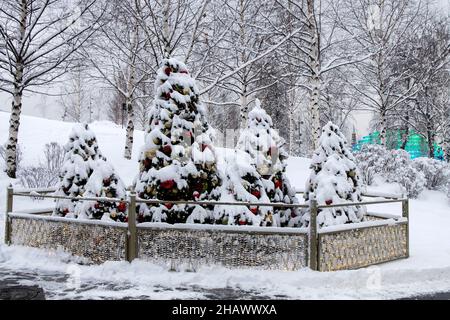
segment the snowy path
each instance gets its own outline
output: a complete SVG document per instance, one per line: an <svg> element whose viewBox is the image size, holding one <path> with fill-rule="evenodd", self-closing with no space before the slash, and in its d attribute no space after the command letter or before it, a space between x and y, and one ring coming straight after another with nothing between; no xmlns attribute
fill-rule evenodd
<svg viewBox="0 0 450 320"><path fill-rule="evenodd" d="M125 282L119 283L111 281L81 280L78 287L73 287L74 281L68 273L51 272L40 270L12 270L2 267L0 270L0 293L2 287L18 286L29 287L38 287L43 289L47 300L60 300L69 299L73 300L96 299L104 300L111 299L139 300L158 299L169 299L182 296L186 299L238 300L244 299L248 300L269 299L269 297L259 294L255 291L246 291L233 288L219 288L215 289L207 288L202 288L194 285L190 286L183 286L172 288L161 286L157 286L150 288L137 286L134 284ZM286 296L279 296L280 299L287 298Z"/></svg>

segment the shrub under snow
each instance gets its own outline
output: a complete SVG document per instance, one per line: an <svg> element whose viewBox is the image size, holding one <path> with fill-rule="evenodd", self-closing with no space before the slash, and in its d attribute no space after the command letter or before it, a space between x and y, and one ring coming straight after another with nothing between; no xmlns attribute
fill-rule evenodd
<svg viewBox="0 0 450 320"><path fill-rule="evenodd" d="M414 168L409 153L403 150L392 150L390 153L390 157L388 161L385 166L384 172L387 182L394 183L398 183L404 190L408 197L413 198L417 198L421 192L425 189L426 180L425 175Z"/></svg>
<svg viewBox="0 0 450 320"><path fill-rule="evenodd" d="M450 165L446 162L428 158L421 157L413 160L412 163L413 167L418 171L424 174L426 181L426 188L430 190L445 190L446 186L450 181Z"/></svg>
<svg viewBox="0 0 450 320"><path fill-rule="evenodd" d="M379 175L385 179L388 183L397 183L402 187L405 194L411 198L417 198L420 193L424 190L427 185L433 186L440 184L441 177L436 176L437 172L435 170L441 166L433 161L424 160L412 161L408 152L401 150L388 150L382 146L378 145L364 145L361 150L355 153L355 157L357 161L358 166L361 170L364 181L367 185L371 185L374 181L375 176ZM425 176L431 174L428 181ZM421 172L425 168L425 174Z"/></svg>
<svg viewBox="0 0 450 320"><path fill-rule="evenodd" d="M389 161L391 157L391 153L380 145L367 144L362 147L360 151L356 152L355 155L356 162L360 170L363 181L366 185L372 185L377 174L383 174L385 170L385 166Z"/></svg>
<svg viewBox="0 0 450 320"><path fill-rule="evenodd" d="M44 163L40 163L39 165L31 166L19 167L17 174L21 185L26 188L46 188L55 187L59 180L59 176L64 160L64 147L55 142L53 142L45 145L44 153L45 159Z"/></svg>

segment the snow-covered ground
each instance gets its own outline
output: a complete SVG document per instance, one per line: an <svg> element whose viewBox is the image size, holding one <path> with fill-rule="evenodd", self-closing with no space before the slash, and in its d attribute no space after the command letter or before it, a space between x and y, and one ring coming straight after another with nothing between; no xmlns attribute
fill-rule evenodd
<svg viewBox="0 0 450 320"><path fill-rule="evenodd" d="M411 258L360 270L325 273L314 272L308 269L296 272L249 270L235 270L213 267L205 267L195 273L173 273L160 266L142 261L136 261L130 265L126 262L111 262L96 266L76 265L76 259L60 252L56 253L29 248L0 246L0 279L13 279L24 284L36 284L43 287L49 298L123 298L190 299L214 297L257 298L320 299L338 299L397 298L442 291L450 291L450 205L444 193L426 190L418 199L412 200L410 205L411 225ZM54 141L64 144L73 124L23 116L19 138L24 154L24 165L39 162L44 144ZM126 131L110 122L99 122L90 126L97 136L102 153L113 163L117 171L127 184L131 183L138 169L137 157L139 149L143 142L143 132L136 132L133 160L127 161L122 158ZM294 158L289 160L288 174L294 186L302 189L308 176L308 159ZM11 182L2 171L0 177L0 236L3 240L3 231L6 187ZM51 202L35 202L25 199L16 199L15 209L26 209L51 206ZM370 211L401 214L400 204L371 206ZM0 143L6 142L9 114L0 112ZM374 189L385 192L399 192L395 185L383 184Z"/></svg>

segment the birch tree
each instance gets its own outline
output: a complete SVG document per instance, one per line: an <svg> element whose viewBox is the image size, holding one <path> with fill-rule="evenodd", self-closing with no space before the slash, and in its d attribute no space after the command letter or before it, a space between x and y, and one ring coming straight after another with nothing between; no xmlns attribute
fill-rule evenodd
<svg viewBox="0 0 450 320"><path fill-rule="evenodd" d="M294 56L288 52L283 53L289 58L288 63L295 67L300 76L295 85L303 88L307 90L309 97L309 110L311 129L311 135L310 139L311 149L315 150L321 134L321 109L324 81L324 77L331 71L366 60L371 54L364 54L351 46L352 37L344 35L338 28L338 21L336 20L331 1L309 0L302 2L291 0L276 0L279 6L296 21L296 26L301 28L297 41L291 43L301 53Z"/></svg>
<svg viewBox="0 0 450 320"><path fill-rule="evenodd" d="M65 65L73 55L92 35L96 30L98 17L102 15L102 8L96 8L96 0L79 0L75 1L57 0L1 0L0 8L0 90L10 94L13 100L11 110L8 140L6 146L6 171L9 177L15 178L17 168L16 157L18 137L22 107L22 99L24 91L49 84L65 74ZM84 19L90 19L88 24L82 24Z"/></svg>
<svg viewBox="0 0 450 320"><path fill-rule="evenodd" d="M420 90L419 81L410 81L408 87L402 85L413 78L408 71L399 73L395 66L398 60L396 54L400 49L408 46L406 34L414 32L421 25L417 22L423 5L420 1L416 3L408 0L363 0L356 3L349 0L344 0L335 5L345 9L340 11L339 18L339 27L346 31L355 41L360 49L371 55L371 58L354 65L352 72L354 76L350 84L360 93L363 98L361 102L367 109L375 112L379 121L377 127L380 132L381 143L386 147L386 135L389 124L389 118L399 106L412 97ZM405 88L401 92L397 91L400 87Z"/></svg>

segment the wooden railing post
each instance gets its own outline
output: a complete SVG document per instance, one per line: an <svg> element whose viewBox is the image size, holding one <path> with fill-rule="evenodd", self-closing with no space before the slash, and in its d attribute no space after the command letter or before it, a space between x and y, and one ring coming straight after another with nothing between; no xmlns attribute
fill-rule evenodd
<svg viewBox="0 0 450 320"><path fill-rule="evenodd" d="M128 232L126 250L127 261L131 262L137 258L137 237L136 214L136 193L132 191L129 197L130 203L129 201L128 216Z"/></svg>
<svg viewBox="0 0 450 320"><path fill-rule="evenodd" d="M318 208L318 204L316 200L310 200L310 214L309 237L309 266L312 270L317 271L319 270L318 259L319 252L318 251L318 239L317 222Z"/></svg>
<svg viewBox="0 0 450 320"><path fill-rule="evenodd" d="M10 245L11 243L11 229L10 225L11 221L9 216L10 215L8 214L13 212L13 194L14 190L11 184L7 189L6 202L5 223L5 236L4 240L6 245Z"/></svg>
<svg viewBox="0 0 450 320"><path fill-rule="evenodd" d="M410 224L409 205L409 199L406 199L402 201L402 216L407 219L407 236L406 234L407 240L407 257L411 256L410 255Z"/></svg>

